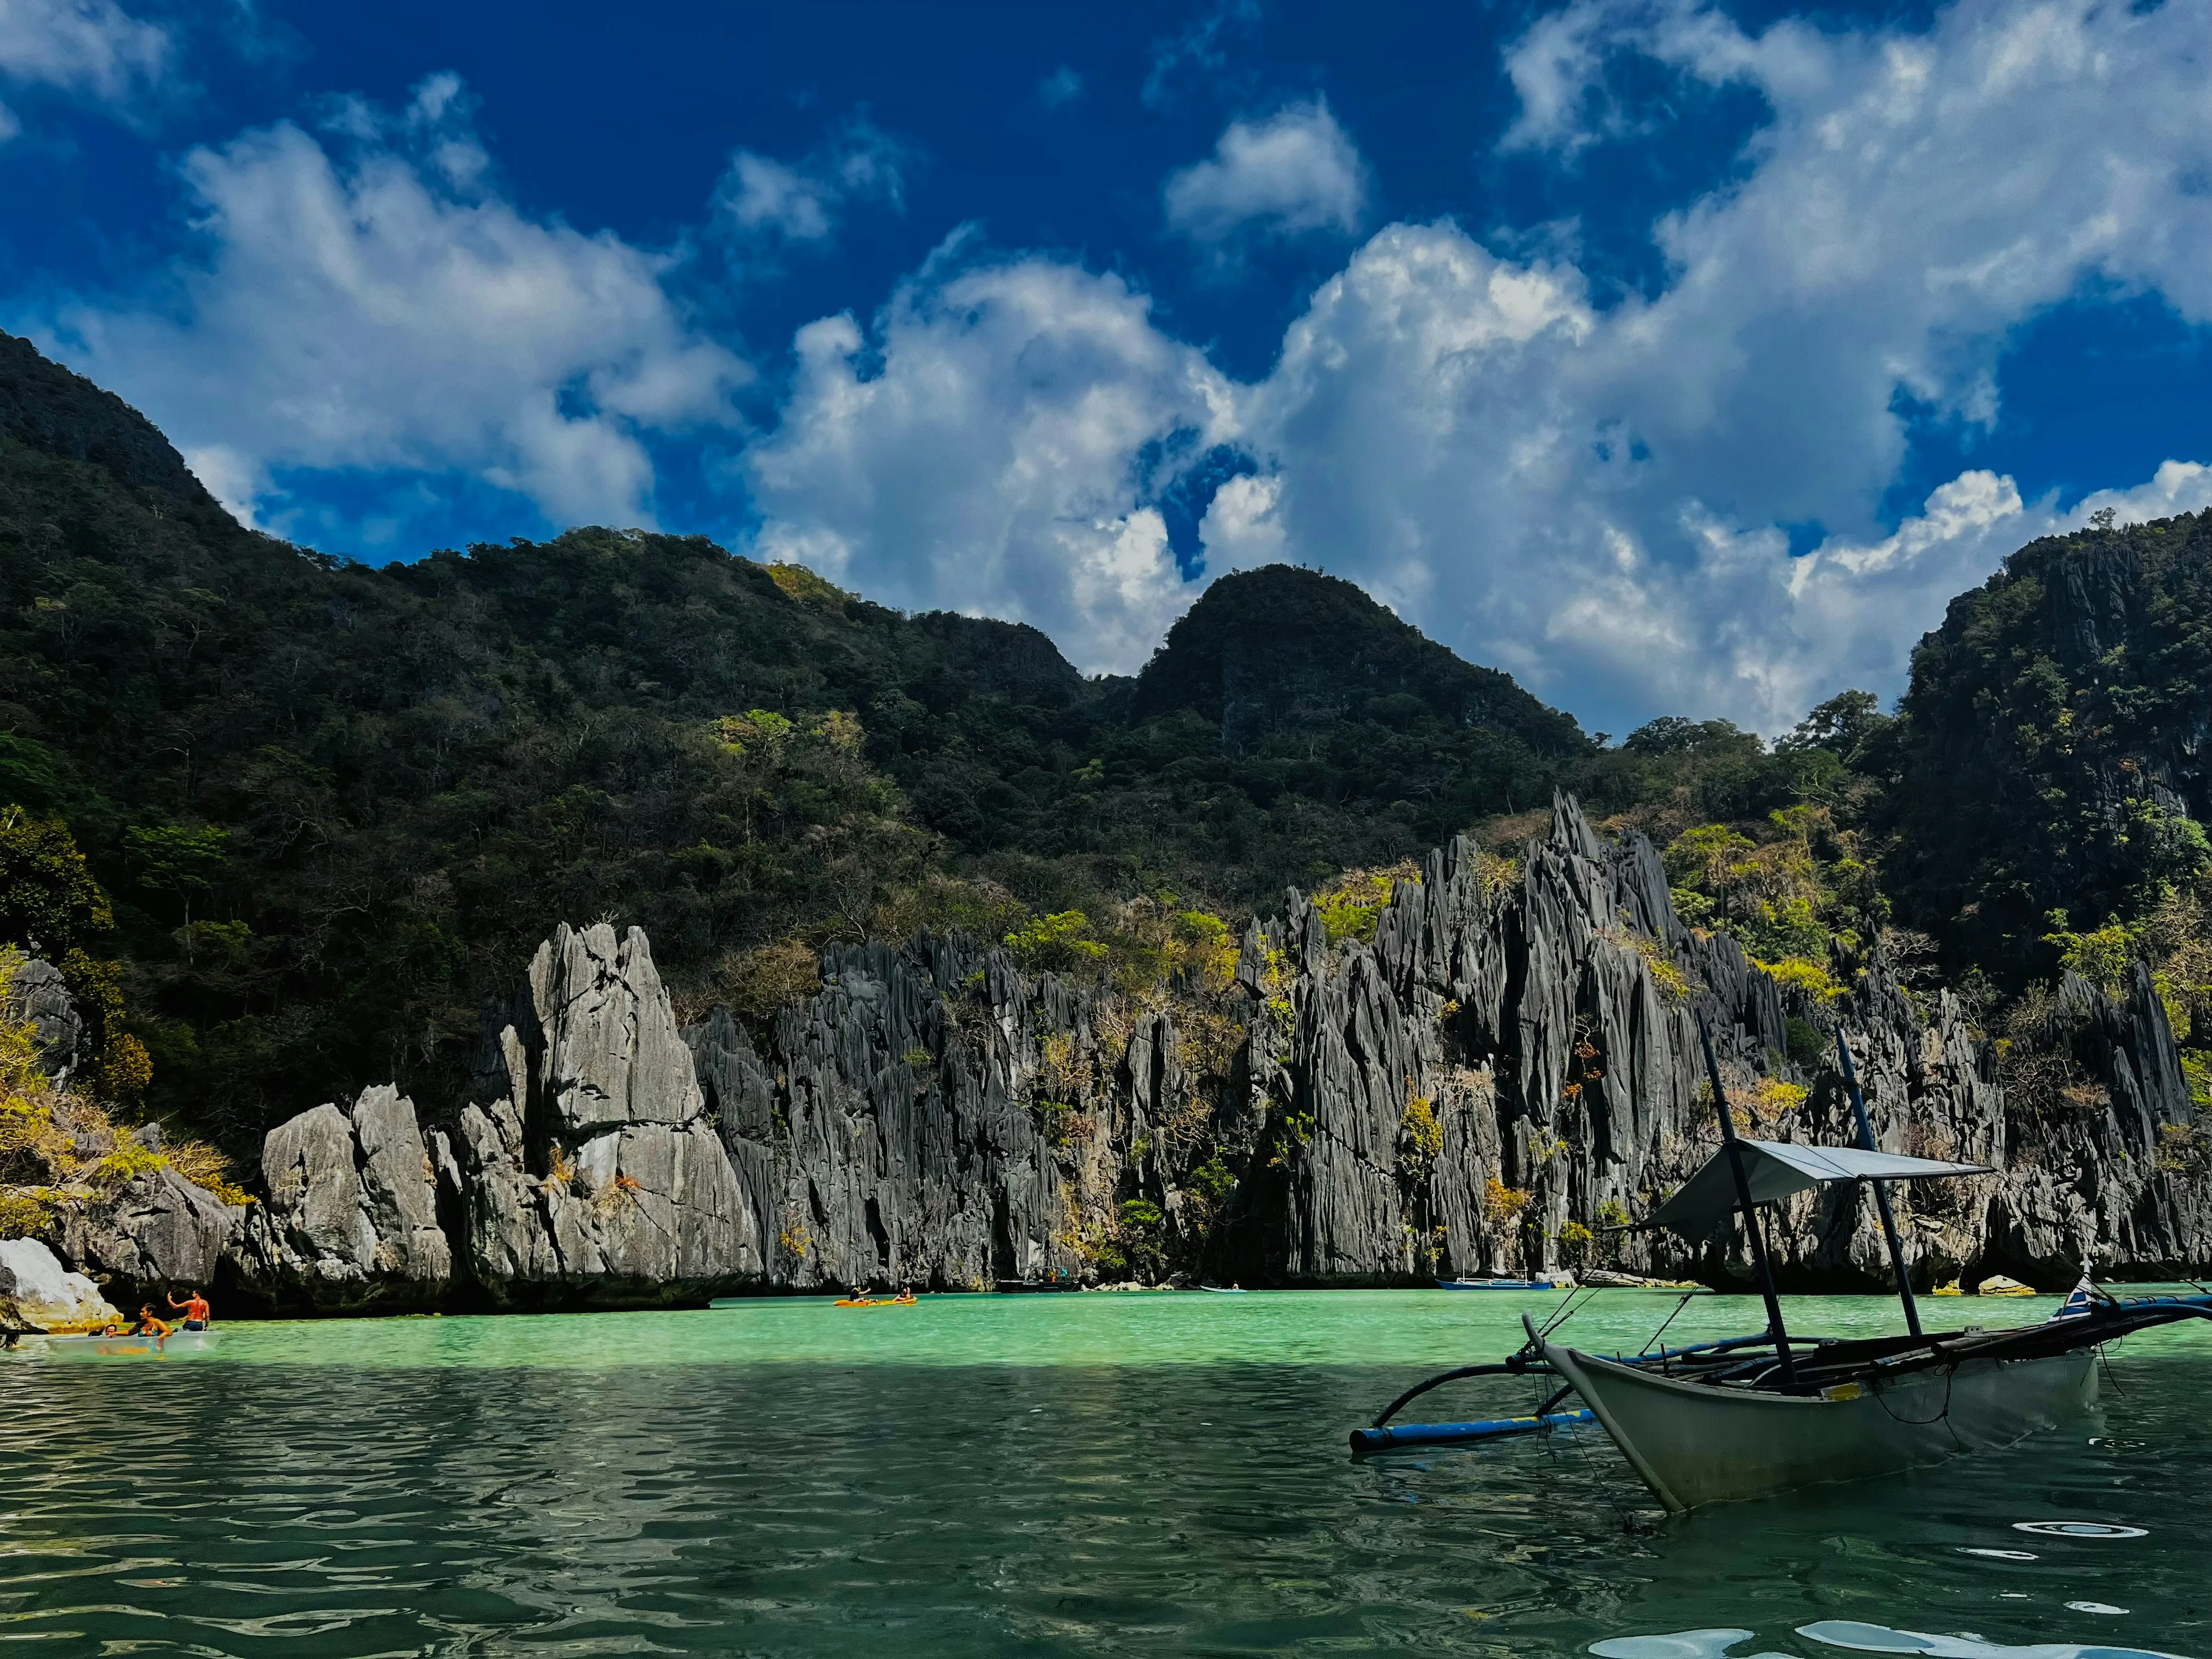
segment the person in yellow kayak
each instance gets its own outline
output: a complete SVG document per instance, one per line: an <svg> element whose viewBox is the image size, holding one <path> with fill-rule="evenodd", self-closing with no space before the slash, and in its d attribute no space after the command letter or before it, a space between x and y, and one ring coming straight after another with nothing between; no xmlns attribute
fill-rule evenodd
<svg viewBox="0 0 2212 1659"><path fill-rule="evenodd" d="M180 1328L186 1332L205 1332L211 1322L211 1308L205 1297L196 1290L189 1290L186 1302L179 1303L172 1292L167 1298L172 1310L182 1311L185 1315Z"/></svg>

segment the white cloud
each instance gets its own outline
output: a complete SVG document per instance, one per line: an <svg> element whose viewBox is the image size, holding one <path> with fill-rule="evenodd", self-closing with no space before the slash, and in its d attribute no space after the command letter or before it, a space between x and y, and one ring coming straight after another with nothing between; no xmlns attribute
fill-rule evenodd
<svg viewBox="0 0 2212 1659"><path fill-rule="evenodd" d="M0 75L17 83L46 85L105 103L120 104L149 89L167 72L174 50L169 36L161 27L131 16L111 0L0 0Z"/></svg>
<svg viewBox="0 0 2212 1659"><path fill-rule="evenodd" d="M1966 4L1941 14L1929 33L1821 33L1790 23L1753 36L1705 9L1578 4L1534 27L1510 62L1525 100L1519 140L1567 152L1619 113L1589 88L1607 51L1639 50L1681 75L1754 84L1773 110L1741 179L1656 227L1669 269L1658 296L1595 307L1574 269L1499 261L1450 224L1383 230L1292 326L1278 370L1239 400L1244 426L1280 480L1266 522L1291 555L1354 577L1471 655L1510 667L1541 693L1610 726L1668 708L1726 714L1771 731L1848 682L1899 690L1911 644L2008 550L2057 524L2051 503L2021 504L2011 481L1967 471L1889 537L1875 516L1907 447L1900 392L1971 427L1994 416L1998 356L2017 324L2094 284L2162 295L2191 321L2212 320L2212 203L2192 181L2212 169L2212 106L2202 96L2212 18L2192 9ZM2170 466L2127 501L2193 500L2199 474ZM1792 561L1782 526L1814 521L1831 532L1814 557Z"/></svg>
<svg viewBox="0 0 2212 1659"><path fill-rule="evenodd" d="M799 393L756 461L769 545L797 551L893 598L1026 617L1053 630L1088 667L1132 665L1186 592L1152 538L1138 479L1146 447L1180 424L1238 446L1261 465L1219 490L1200 526L1212 571L1288 557L1347 575L1472 658L1510 668L1540 694L1614 730L1669 709L1729 715L1771 732L1846 684L1899 690L1914 640L2013 548L2107 504L2132 517L2212 501L2212 473L2188 460L2063 515L1985 468L1962 471L1894 528L1879 516L1907 453L1900 393L1969 430L1995 416L1999 356L2021 322L2089 289L2160 295L2192 322L2212 319L2212 108L2203 94L2212 11L1974 0L1940 13L1925 30L1820 31L1792 22L1748 33L1716 9L1580 0L1530 28L1507 64L1525 100L1515 143L1567 157L1591 136L1661 118L1611 97L1606 78L1623 53L1680 77L1754 87L1771 111L1730 183L1654 227L1668 265L1658 293L1601 303L1575 263L1502 258L1451 223L1386 227L1312 296L1267 379L1246 386L1219 380L1114 282L1036 259L911 288L880 325L881 375L857 368L858 329L836 319L808 334ZM1262 127L1238 125L1214 158L1170 187L1182 223L1217 231L1248 210L1349 223L1352 198L1266 182L1311 175L1261 165ZM1793 559L1786 526L1825 525L1824 544Z"/></svg>
<svg viewBox="0 0 2212 1659"><path fill-rule="evenodd" d="M745 371L732 354L693 332L663 288L668 258L525 215L487 185L488 161L465 122L466 99L453 76L433 76L397 118L357 104L342 110L328 143L287 123L188 154L180 167L195 203L205 256L178 273L160 302L64 308L41 331L74 365L147 410L233 507L281 524L287 508L270 480L286 468L459 471L525 495L553 521L651 522L653 468L641 436L653 429L727 419L727 392Z"/></svg>
<svg viewBox="0 0 2212 1659"><path fill-rule="evenodd" d="M744 229L772 228L795 240L817 240L830 234L832 199L830 186L787 165L750 152L741 151L733 155L723 193L727 210L733 222Z"/></svg>
<svg viewBox="0 0 2212 1659"><path fill-rule="evenodd" d="M754 550L763 558L797 558L890 605L994 613L1042 626L1082 667L1127 672L1139 665L1193 592L1176 571L1160 514L1142 498L1135 457L1148 445L1187 432L1200 448L1232 435L1230 387L1198 351L1169 340L1151 324L1146 301L1119 280L1039 258L957 268L957 248L947 248L897 295L866 334L849 315L823 319L799 331L798 377L779 431L748 454L749 483L764 518Z"/></svg>
<svg viewBox="0 0 2212 1659"><path fill-rule="evenodd" d="M1176 173L1168 179L1164 192L1167 221L1177 231L1203 243L1218 243L1246 227L1287 236L1328 229L1346 234L1357 230L1366 199L1366 171L1358 152L1322 100L1289 106L1262 120L1234 122L1222 133L1212 157Z"/></svg>
<svg viewBox="0 0 2212 1659"><path fill-rule="evenodd" d="M1200 522L1200 535L1212 574L1283 562L1287 555L1286 535L1275 510L1281 494L1281 477L1244 475L1230 477L1218 489Z"/></svg>
<svg viewBox="0 0 2212 1659"><path fill-rule="evenodd" d="M1507 59L1523 106L1511 143L1567 166L1593 138L1662 123L1664 100L1612 90L1668 76L1754 88L1771 112L1727 185L1654 227L1665 273L1651 295L1607 299L1572 258L1503 258L1451 222L1385 227L1313 294L1266 379L1240 386L1156 325L1146 299L1121 280L1040 256L981 262L956 237L866 323L833 316L802 329L785 410L742 458L763 556L796 556L890 603L1012 615L1046 627L1085 668L1134 668L1193 592L1167 547L1164 461L1232 444L1258 464L1218 490L1199 527L1212 572L1288 557L1346 574L1470 657L1510 668L1541 695L1616 729L1665 709L1729 715L1771 732L1846 683L1898 690L1911 641L2013 547L2106 506L2131 519L2212 502L2212 471L2185 459L2062 514L1990 469L1963 471L1896 526L1880 516L1907 451L1900 394L1969 431L1995 416L1999 359L2021 323L2086 291L2157 295L2191 322L2212 322L2212 12L1966 0L1916 32L1778 25L1755 33L1694 4L1577 0L1532 26ZM293 467L462 471L526 493L554 519L647 520L655 432L723 419L741 363L698 332L667 293L672 258L524 214L501 194L456 79L434 76L405 112L347 105L321 137L284 124L185 157L205 251L160 295L51 314L37 332L162 422L223 498L281 522L272 482ZM1358 152L1318 102L1229 126L1213 155L1168 183L1170 221L1217 249L1243 235L1356 227L1366 201ZM717 212L750 245L823 243L860 200L901 200L905 153L857 125L800 161L734 156ZM1161 82L1223 57L1249 8L1217 9L1158 58ZM1823 544L1793 560L1784 526L1826 526Z"/></svg>
<svg viewBox="0 0 2212 1659"><path fill-rule="evenodd" d="M879 200L896 210L902 208L906 171L911 163L903 147L864 121L854 120L830 143L795 165L744 150L736 151L717 192L721 212L741 234L752 236L773 234L792 242L822 242L831 235L845 207L854 201Z"/></svg>

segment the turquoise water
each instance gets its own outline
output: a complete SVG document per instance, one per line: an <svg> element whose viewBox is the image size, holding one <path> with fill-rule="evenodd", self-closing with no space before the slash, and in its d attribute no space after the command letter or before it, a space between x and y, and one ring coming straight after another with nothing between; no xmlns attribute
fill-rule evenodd
<svg viewBox="0 0 2212 1659"><path fill-rule="evenodd" d="M1981 1655L2147 1650L2212 1656L2212 1324L2151 1334L2116 1352L2100 1413L2011 1449L1901 1478L1662 1519L1599 1431L1354 1462L1344 1434L1424 1371L1498 1356L1518 1344L1520 1310L1557 1308L1556 1296L1382 1293L927 1297L914 1309L842 1310L810 1299L672 1314L234 1325L208 1354L106 1358L0 1355L0 1637L46 1654L892 1654L1604 1653L1635 1659L1890 1650ZM1579 1346L1639 1348L1677 1299L1605 1292L1568 1328ZM1528 1410L1535 1385L1507 1378L1450 1385L1414 1414L1459 1419ZM1893 1304L1828 1298L1790 1304L1793 1325L1836 1334L1892 1328ZM1730 1333L1758 1322L1755 1300L1698 1297L1667 1340ZM1948 1321L2018 1323L2048 1314L2045 1301L1933 1303ZM2141 1529L2141 1536L2085 1539L2016 1529L2062 1519Z"/></svg>

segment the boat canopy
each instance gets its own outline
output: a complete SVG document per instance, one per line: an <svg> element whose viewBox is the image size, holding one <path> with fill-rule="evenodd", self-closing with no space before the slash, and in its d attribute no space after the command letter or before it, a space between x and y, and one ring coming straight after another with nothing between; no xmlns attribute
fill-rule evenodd
<svg viewBox="0 0 2212 1659"><path fill-rule="evenodd" d="M1749 1194L1754 1204L1772 1201L1833 1182L1939 1177L1995 1173L1989 1166L1922 1158L1867 1150L1740 1139L1734 1143L1741 1149ZM1729 1164L1729 1149L1724 1145L1684 1186L1655 1211L1642 1224L1700 1234L1738 1208L1738 1196Z"/></svg>

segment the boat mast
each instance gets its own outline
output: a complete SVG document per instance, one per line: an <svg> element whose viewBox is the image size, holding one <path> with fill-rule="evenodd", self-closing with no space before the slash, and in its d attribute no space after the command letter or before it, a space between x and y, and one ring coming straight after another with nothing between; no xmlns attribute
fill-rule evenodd
<svg viewBox="0 0 2212 1659"><path fill-rule="evenodd" d="M1776 1345L1782 1383L1786 1388L1795 1385L1794 1364L1757 1209L1753 1201L1742 1157L1717 1065L1708 1023L1701 1012L1698 1022L1723 1142L1727 1152L1740 1206L1747 1224L1751 1249L1767 1314L1768 1334Z"/></svg>
<svg viewBox="0 0 2212 1659"><path fill-rule="evenodd" d="M1923 1334L1886 1183L1878 1178L1871 1182L1893 1267L1897 1275L1899 1291L1910 1334L1917 1337ZM1869 1152L1878 1151L1869 1114L1849 1049L1839 1024L1836 1036L1842 1073L1854 1110L1860 1146Z"/></svg>

